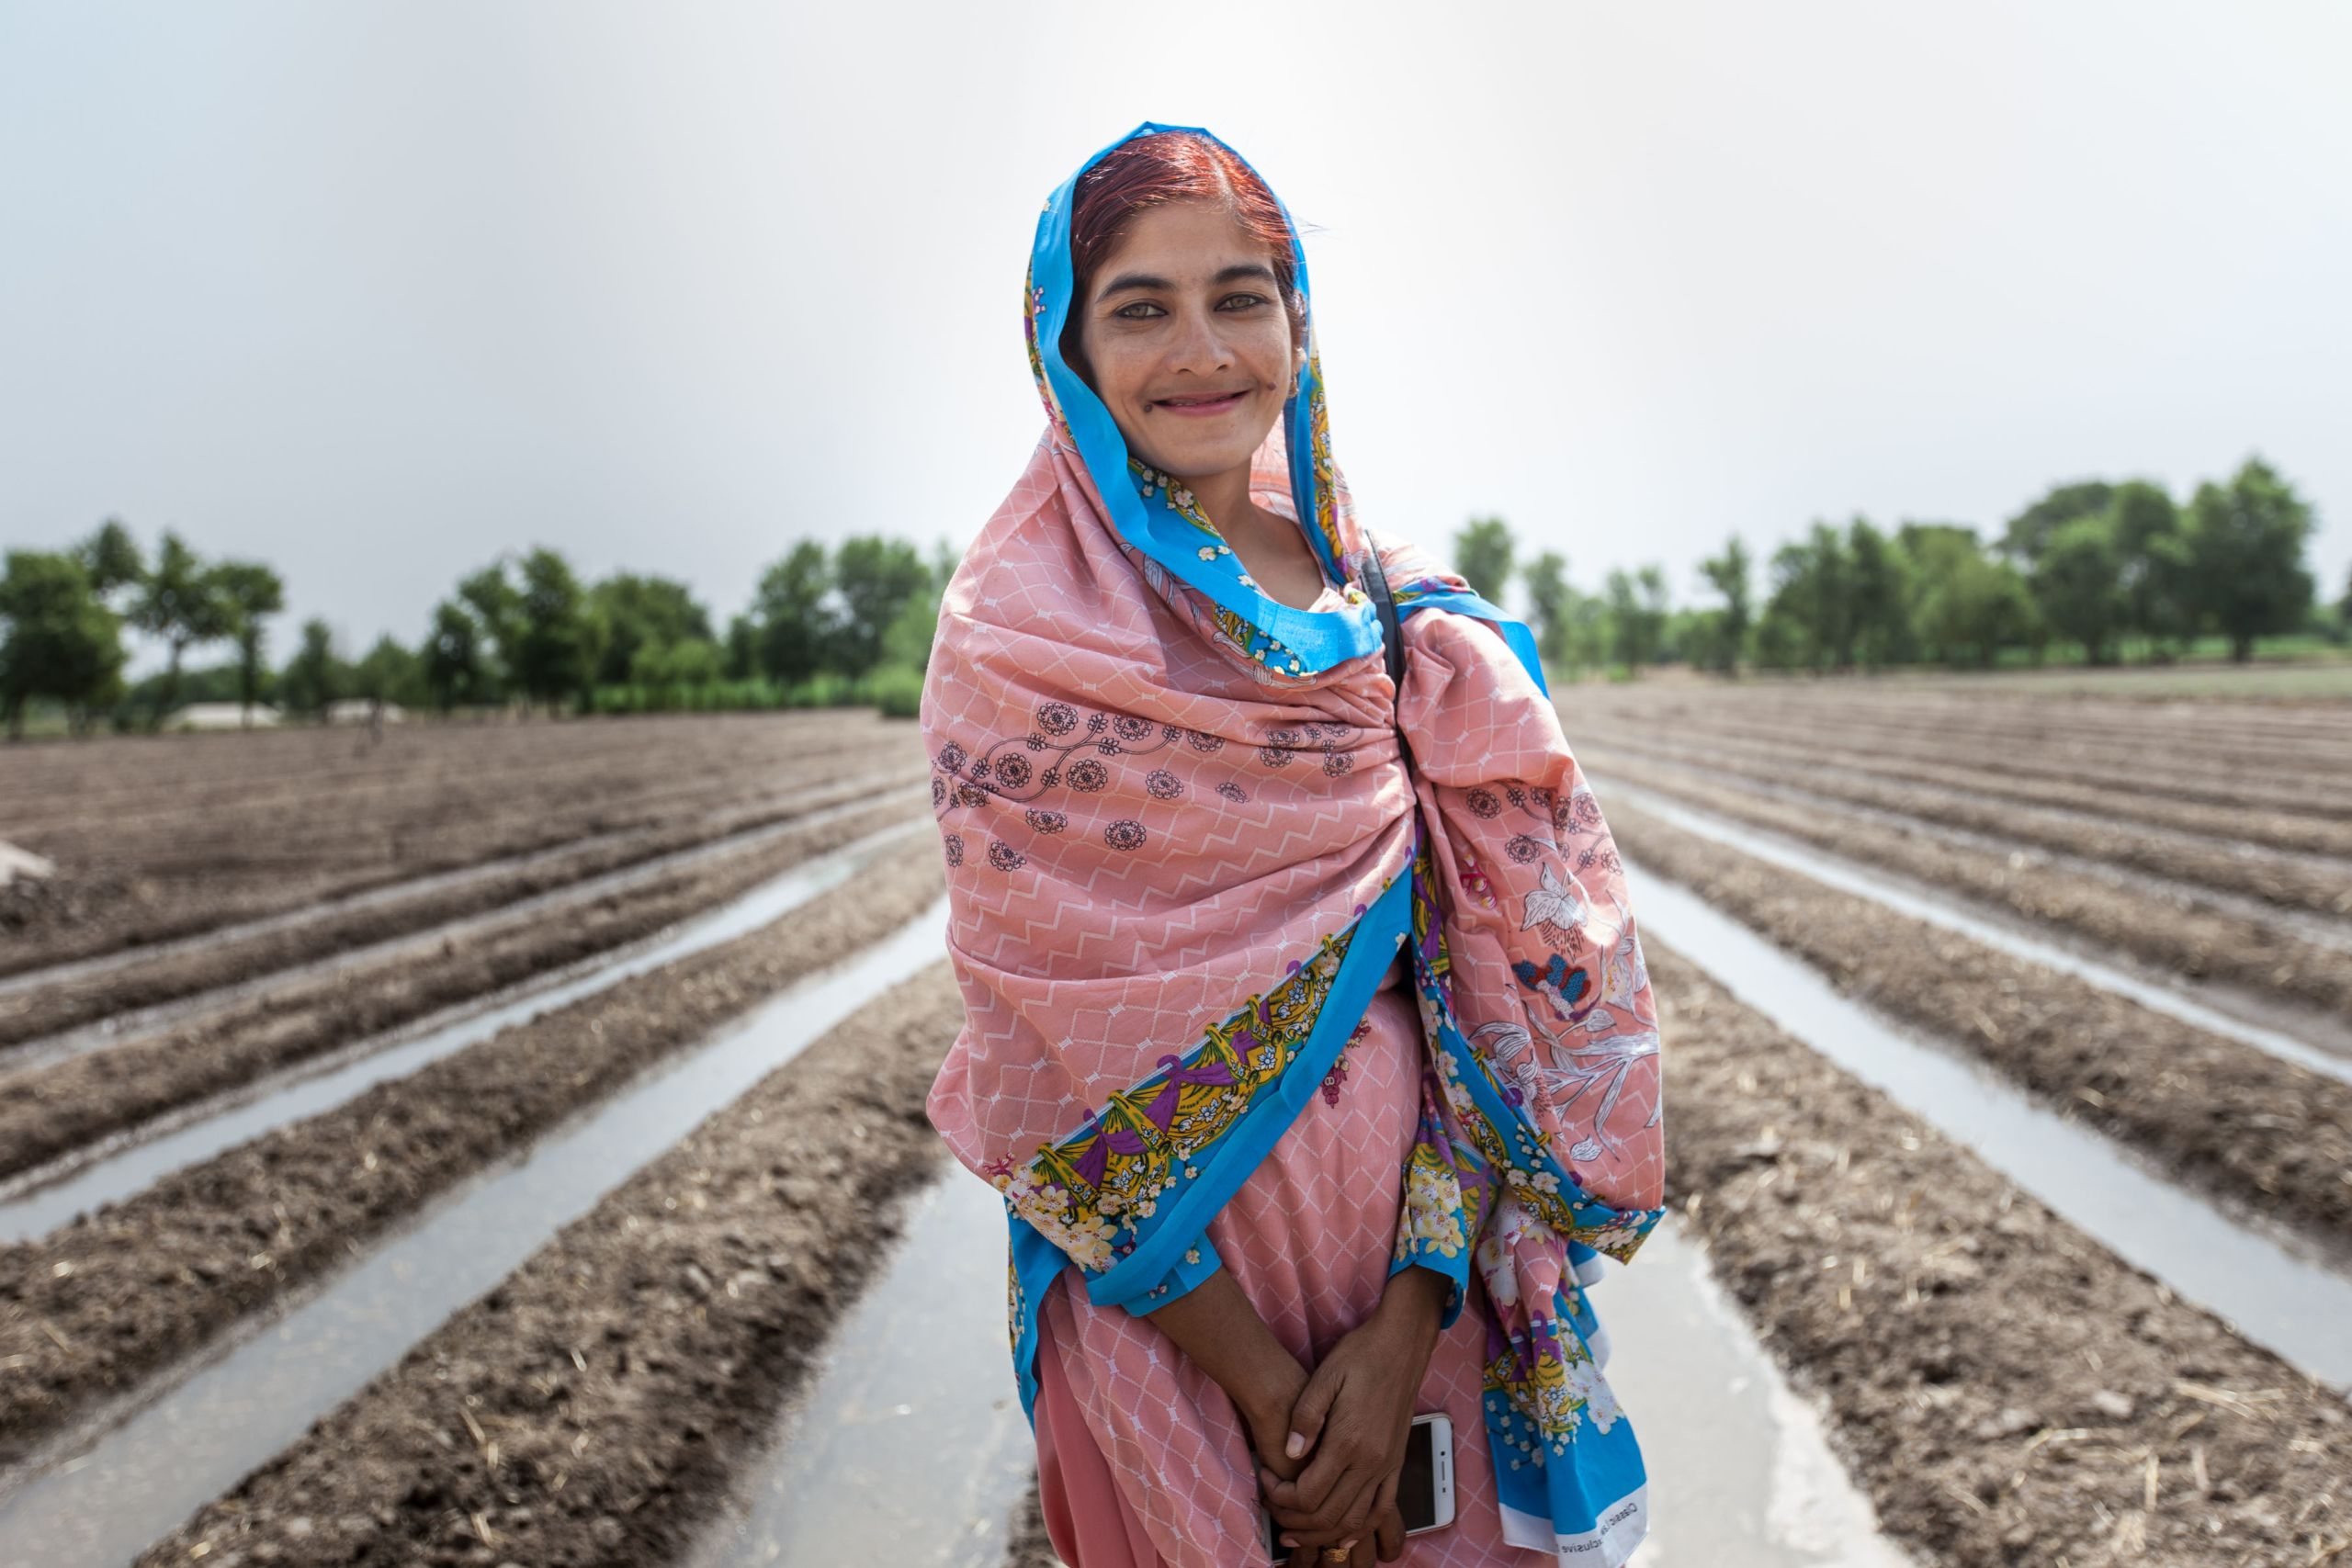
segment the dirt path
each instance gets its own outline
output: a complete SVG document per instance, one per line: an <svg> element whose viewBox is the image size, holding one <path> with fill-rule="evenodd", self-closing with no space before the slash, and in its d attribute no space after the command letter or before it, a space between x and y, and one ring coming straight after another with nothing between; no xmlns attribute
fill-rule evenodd
<svg viewBox="0 0 2352 1568"><path fill-rule="evenodd" d="M681 870L642 886L595 897L583 907L529 911L470 936L462 946L430 940L368 963L292 983L195 1020L109 1047L0 1077L0 1177L32 1168L82 1145L303 1061L650 935L757 885L808 859L896 821L916 819L922 805L911 795L900 802L839 816L776 838L755 851Z"/></svg>
<svg viewBox="0 0 2352 1568"><path fill-rule="evenodd" d="M1838 1070L1728 995L1681 955L1656 942L1647 947L1668 1046L1669 1188L1690 1229L1706 1239L1713 1268L1798 1383L1826 1401L1836 1440L1889 1532L1926 1562L1965 1568L2137 1563L2151 1568L2310 1568L2352 1539L2352 1407L2122 1263L1928 1125Z"/></svg>
<svg viewBox="0 0 2352 1568"><path fill-rule="evenodd" d="M1824 972L1841 991L1974 1054L2056 1109L2150 1154L2173 1176L2305 1234L2344 1259L2352 1258L2352 1085L2203 1031L2064 975L1767 863L1620 802L1608 812L1627 853Z"/></svg>
<svg viewBox="0 0 2352 1568"><path fill-rule="evenodd" d="M1618 778L1739 822L1810 842L1841 855L1928 883L2129 953L2188 977L2216 979L2340 1015L2352 1011L2352 960L2344 953L2301 940L2266 923L2181 904L2165 908L2150 898L2049 866L2024 852L2006 856L1855 819L1816 816L1732 788L1706 784L1678 769L1617 762L1600 772L1604 791L1608 778Z"/></svg>
<svg viewBox="0 0 2352 1568"><path fill-rule="evenodd" d="M897 1224L893 1201L937 1170L944 1155L922 1113L923 1096L962 1016L959 994L944 964L887 993L605 1199L492 1293L459 1314L292 1449L140 1558L141 1565L212 1561L296 1564L654 1563L683 1550L737 1457L753 1453L781 1403L805 1376L830 1326L883 1258Z"/></svg>
<svg viewBox="0 0 2352 1568"><path fill-rule="evenodd" d="M919 834L857 882L761 930L536 1018L323 1113L173 1175L136 1197L38 1240L0 1250L0 1462L9 1462L93 1400L126 1388L343 1260L354 1247L430 1198L800 977L854 953L910 919L939 893L938 845Z"/></svg>

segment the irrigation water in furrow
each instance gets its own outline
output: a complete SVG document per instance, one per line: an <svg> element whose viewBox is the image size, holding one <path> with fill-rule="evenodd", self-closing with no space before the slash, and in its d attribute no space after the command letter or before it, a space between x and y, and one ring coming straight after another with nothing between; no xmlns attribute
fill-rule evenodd
<svg viewBox="0 0 2352 1568"><path fill-rule="evenodd" d="M0 1538L16 1560L47 1565L114 1563L129 1559L300 1435L311 1422L360 1388L454 1311L497 1282L602 1196L882 989L938 957L946 914L944 898L913 921L850 961L779 994L697 1048L448 1197L296 1307L226 1352L159 1379L142 1404L120 1403L104 1430L74 1432L34 1459L22 1483L0 1499Z"/></svg>
<svg viewBox="0 0 2352 1568"><path fill-rule="evenodd" d="M2327 1076L2352 1083L2352 1022L2304 1013L2294 1016L2295 1029L2273 1027L2256 1018L2278 1018L2286 1010L2206 982L2199 989L2232 1003L2233 1011L2026 932L2022 926L1969 913L1950 900L1916 890L1883 873L1836 859L1825 852L1736 824L1637 785L1595 776L1608 798L1624 801L1702 837L2062 973L2215 1034L2245 1043Z"/></svg>
<svg viewBox="0 0 2352 1568"><path fill-rule="evenodd" d="M877 831L796 866L735 900L714 908L642 945L598 955L560 974L541 976L526 987L470 1003L375 1040L357 1042L334 1057L239 1092L223 1102L168 1120L165 1129L140 1141L110 1144L97 1157L64 1162L0 1185L0 1243L30 1239L102 1204L127 1197L171 1172L349 1100L376 1084L398 1078L525 1020L756 930L842 883L929 820L919 818Z"/></svg>
<svg viewBox="0 0 2352 1568"><path fill-rule="evenodd" d="M781 820L770 820L444 922L411 929L312 960L284 965L46 1037L26 1040L0 1050L0 1066L12 1072L63 1059L284 985L355 967L410 948L423 949L534 914L590 902L726 856L752 851L778 838L904 795L913 800L919 790L903 770L892 770L811 786L767 803L764 810L790 810L797 804L823 802ZM101 974L166 953L197 952L336 913L423 895L427 881L443 887L508 873L531 863L577 852L577 844L483 867L479 865L216 931L0 979L0 995L64 979Z"/></svg>
<svg viewBox="0 0 2352 1568"><path fill-rule="evenodd" d="M1029 1479L1035 1454L1005 1358L1000 1302L1005 1259L1002 1204L989 1186L954 1168L910 1204L902 1242L887 1270L833 1331L820 1377L780 1423L774 1440L686 1562L690 1568L752 1568L799 1562L882 1562L937 1568L996 1568L1003 1562L1009 1513ZM1657 1518L1644 1568L1738 1562L1745 1568L1899 1568L1909 1560L1878 1536L1872 1514L1830 1451L1818 1416L1792 1391L1707 1272L1703 1256L1668 1224L1631 1269L1611 1269L1595 1295L1615 1347L1611 1379L1643 1436Z"/></svg>
<svg viewBox="0 0 2352 1568"><path fill-rule="evenodd" d="M2339 1389L2352 1387L2352 1278L2225 1216L2202 1201L2143 1168L2108 1141L2046 1111L1985 1073L1891 1026L1837 992L1824 976L1669 881L1650 875L1628 856L1645 927L1696 961L1724 987L1828 1059L1940 1128L2119 1256L2233 1325L2245 1337Z"/></svg>
<svg viewBox="0 0 2352 1568"><path fill-rule="evenodd" d="M2313 946L2352 956L2352 919L2270 904L2246 894L2167 877L2149 871L2039 845L2026 844L1977 829L1930 820L1892 809L1853 803L1793 784L1772 784L1744 778L1728 778L1690 763L1654 763L1624 757L1612 767L1603 745L1595 771L1619 774L1642 771L1688 778L1716 788L1732 789L1782 809L1803 811L1821 821L1844 819L1897 830L1928 841L2007 857L2024 853L2056 870L2179 907L2200 908L2252 923Z"/></svg>

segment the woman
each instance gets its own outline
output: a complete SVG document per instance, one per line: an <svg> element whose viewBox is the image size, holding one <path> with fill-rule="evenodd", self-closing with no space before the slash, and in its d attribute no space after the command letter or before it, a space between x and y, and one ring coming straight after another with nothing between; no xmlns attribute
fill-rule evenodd
<svg viewBox="0 0 2352 1568"><path fill-rule="evenodd" d="M1331 458L1304 258L1288 215L1249 165L1206 133L1147 125L1096 155L1046 206L1024 294L1029 357L1049 423L1024 474L966 556L947 592L922 704L967 1021L931 1093L930 1116L958 1157L1005 1192L1012 1228L1011 1339L1054 1545L1075 1568L1207 1568L1264 1561L1261 1502L1299 1563L1621 1564L1645 1530L1640 1454L1598 1371L1605 1348L1583 1292L1602 1253L1627 1259L1657 1219L1662 1168L1655 1011L1616 853L1547 699L1527 630L1408 548L1380 547L1403 626L1403 689L1390 681L1363 534ZM1408 1422L1433 1409L1453 1419L1457 1522L1406 1543L1395 1501Z"/></svg>

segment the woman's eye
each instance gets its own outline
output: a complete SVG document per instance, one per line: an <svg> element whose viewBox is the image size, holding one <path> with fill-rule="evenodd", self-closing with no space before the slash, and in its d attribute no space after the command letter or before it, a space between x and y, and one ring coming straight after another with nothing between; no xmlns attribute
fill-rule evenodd
<svg viewBox="0 0 2352 1568"><path fill-rule="evenodd" d="M1143 321L1165 313L1159 307L1145 301L1136 301L1118 309L1114 313L1115 318L1132 321Z"/></svg>
<svg viewBox="0 0 2352 1568"><path fill-rule="evenodd" d="M1221 308L1230 310L1245 310L1267 303L1263 296L1249 293L1241 293L1229 296L1221 302Z"/></svg>

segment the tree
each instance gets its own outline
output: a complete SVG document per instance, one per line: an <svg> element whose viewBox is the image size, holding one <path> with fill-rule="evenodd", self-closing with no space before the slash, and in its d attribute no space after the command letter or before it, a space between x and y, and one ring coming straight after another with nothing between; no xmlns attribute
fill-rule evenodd
<svg viewBox="0 0 2352 1568"><path fill-rule="evenodd" d="M239 691L244 723L250 727L252 707L259 696L264 673L263 649L266 634L265 618L284 609L283 583L274 570L258 562L222 561L209 570L213 589L228 615L229 634L236 642L239 659Z"/></svg>
<svg viewBox="0 0 2352 1568"><path fill-rule="evenodd" d="M75 728L85 728L90 710L110 701L119 687L123 657L119 618L100 601L83 565L71 555L9 550L0 582L0 705L11 739L21 738L24 711L30 698L42 695L66 704Z"/></svg>
<svg viewBox="0 0 2352 1568"><path fill-rule="evenodd" d="M485 701L492 687L483 650L483 632L477 615L467 604L452 599L436 604L422 652L424 682L437 709L445 713L460 705Z"/></svg>
<svg viewBox="0 0 2352 1568"><path fill-rule="evenodd" d="M1914 660L1917 642L1910 616L1906 561L1890 539L1862 516L1850 521L1845 541L1847 616L1852 632L1852 658L1867 670L1882 670Z"/></svg>
<svg viewBox="0 0 2352 1568"><path fill-rule="evenodd" d="M804 680L822 668L838 621L828 601L831 586L831 569L824 545L813 540L802 540L783 558L767 569L758 585L753 609L759 628L760 664L774 680L788 683Z"/></svg>
<svg viewBox="0 0 2352 1568"><path fill-rule="evenodd" d="M2066 523L2098 514L2108 509L2113 498L2113 487L2102 480L2082 480L2054 485L2043 495L2007 522L2000 547L2013 560L2029 569L2039 558L2052 534Z"/></svg>
<svg viewBox="0 0 2352 1568"><path fill-rule="evenodd" d="M1850 562L1841 534L1826 523L1815 522L1805 537L1783 545L1775 551L1771 564L1772 589L1764 612L1777 657L1786 654L1792 664L1801 663L1816 671L1852 665L1857 634L1854 615L1854 588Z"/></svg>
<svg viewBox="0 0 2352 1568"><path fill-rule="evenodd" d="M389 634L383 634L350 671L350 685L354 694L368 702L377 719L386 705L411 705L416 703L424 688L421 658Z"/></svg>
<svg viewBox="0 0 2352 1568"><path fill-rule="evenodd" d="M1476 592L1499 605L1512 574L1516 543L1507 524L1499 516L1471 520L1453 537L1454 568Z"/></svg>
<svg viewBox="0 0 2352 1568"><path fill-rule="evenodd" d="M713 634L708 610L695 601L685 584L663 578L618 572L588 589L589 608L602 626L601 649L594 678L599 684L617 684L630 681L639 651L649 647L662 649L691 640L711 641Z"/></svg>
<svg viewBox="0 0 2352 1568"><path fill-rule="evenodd" d="M1632 675L1658 657L1668 615L1668 592L1663 570L1652 564L1632 573L1614 568L1608 574L1605 586L1611 651L1617 663Z"/></svg>
<svg viewBox="0 0 2352 1568"><path fill-rule="evenodd" d="M278 678L278 691L285 708L292 712L313 716L322 714L345 690L346 670L334 649L332 630L324 620L313 617L301 625L299 647Z"/></svg>
<svg viewBox="0 0 2352 1568"><path fill-rule="evenodd" d="M1534 632L1542 658L1557 662L1566 659L1570 602L1573 591L1566 581L1566 562L1559 553L1547 550L1540 554L1523 569L1530 608L1531 629Z"/></svg>
<svg viewBox="0 0 2352 1568"><path fill-rule="evenodd" d="M1722 555L1702 559L1699 570L1709 584L1725 601L1720 615L1712 625L1704 660L1706 667L1724 674L1736 675L1738 660L1747 645L1751 625L1750 558L1743 540L1736 534L1729 538Z"/></svg>
<svg viewBox="0 0 2352 1568"><path fill-rule="evenodd" d="M583 693L593 674L598 652L595 632L580 583L562 555L542 546L532 549L521 562L522 585L517 608L518 636L507 663L528 700L545 701L552 711L561 700Z"/></svg>
<svg viewBox="0 0 2352 1568"><path fill-rule="evenodd" d="M134 536L119 519L108 518L87 538L74 547L73 555L86 573L91 590L115 609L109 597L124 588L135 588L145 576L144 558Z"/></svg>
<svg viewBox="0 0 2352 1568"><path fill-rule="evenodd" d="M504 556L459 581L455 601L473 620L471 645L473 674L466 702L482 702L503 695L508 685L520 682L514 663L523 633L521 598L510 576Z"/></svg>
<svg viewBox="0 0 2352 1568"><path fill-rule="evenodd" d="M2249 457L2225 488L2208 481L2199 485L2189 507L2187 534L2197 606L2230 639L2233 661L2249 660L2256 637L2298 630L2313 599L2316 584L2303 563L2304 549L2315 525L2311 509L2288 482L2260 458Z"/></svg>
<svg viewBox="0 0 2352 1568"><path fill-rule="evenodd" d="M154 568L142 581L130 620L140 630L165 641L169 653L166 674L159 689L154 721L177 705L185 649L228 637L233 629L232 611L219 592L219 584L198 556L174 532L164 532Z"/></svg>
<svg viewBox="0 0 2352 1568"><path fill-rule="evenodd" d="M1954 668L1991 666L1998 649L2031 637L2039 625L2039 615L2023 576L2010 564L1986 555L1973 529L1960 525L1905 523L1898 531L1895 543L1906 558L1913 594L1911 622L1931 657Z"/></svg>
<svg viewBox="0 0 2352 1568"><path fill-rule="evenodd" d="M2106 513L2117 560L2120 584L2124 602L2122 623L2127 629L2150 642L2152 652L2167 640L2185 638L2193 631L2193 583L2188 542L2181 529L2178 510L2166 490L2146 480L2131 480L2116 487Z"/></svg>
<svg viewBox="0 0 2352 1568"><path fill-rule="evenodd" d="M877 536L864 536L844 540L834 557L833 581L844 611L833 641L833 666L851 676L863 674L882 660L884 634L911 600L919 599L932 585L932 571L911 544Z"/></svg>
<svg viewBox="0 0 2352 1568"><path fill-rule="evenodd" d="M2112 662L2111 641L2125 623L2128 608L2110 513L2069 520L2049 535L2033 564L2029 581L2044 620L2054 632L2082 643L2086 661L2094 665Z"/></svg>
<svg viewBox="0 0 2352 1568"><path fill-rule="evenodd" d="M759 672L759 636L757 624L748 615L738 615L730 618L726 632L722 670L724 678L730 681L748 681Z"/></svg>

